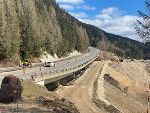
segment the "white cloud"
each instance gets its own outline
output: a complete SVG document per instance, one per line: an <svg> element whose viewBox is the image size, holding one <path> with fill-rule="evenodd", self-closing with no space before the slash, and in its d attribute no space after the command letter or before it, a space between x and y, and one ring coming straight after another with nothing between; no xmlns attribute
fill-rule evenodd
<svg viewBox="0 0 150 113"><path fill-rule="evenodd" d="M60 3L60 5L59 6L64 9L69 10L79 9L82 10L89 10L93 11L97 9L93 6L85 5L76 5L65 3Z"/></svg>
<svg viewBox="0 0 150 113"><path fill-rule="evenodd" d="M78 9L85 10L89 10L93 11L97 9L93 6L87 5L86 6L85 0L56 0L60 5L60 7L65 9L68 10Z"/></svg>
<svg viewBox="0 0 150 113"><path fill-rule="evenodd" d="M76 10L74 9L85 10L89 10L93 11L97 9L96 8L92 6L88 5L85 4L84 0L55 0L60 3L60 7L64 8L65 9L70 11L71 10L70 14L82 21L86 23L94 25L106 31L111 33L116 34L127 37L134 39L137 39L138 36L136 34L134 28L135 20L140 18L138 16L128 15L124 14L124 12L120 10L116 7L111 7L104 9L98 14L93 18L91 19L86 13L82 12L75 12Z"/></svg>
<svg viewBox="0 0 150 113"><path fill-rule="evenodd" d="M84 22L90 24L97 26L102 29L108 32L116 34L127 37L137 40L137 36L135 32L134 27L136 20L136 19L140 19L138 18L140 17L131 15L126 15L122 14L122 13L118 8L114 7L109 7L111 8L104 9L99 13L101 14L96 15L95 18L91 19L87 18L78 18L79 20Z"/></svg>
<svg viewBox="0 0 150 113"><path fill-rule="evenodd" d="M82 12L69 12L71 15L77 18L84 19L82 18L87 18L88 16L86 13Z"/></svg>
<svg viewBox="0 0 150 113"><path fill-rule="evenodd" d="M82 6L78 6L75 8L79 9L88 10L93 10L93 11L97 9L93 6L85 5Z"/></svg>
<svg viewBox="0 0 150 113"><path fill-rule="evenodd" d="M69 10L74 10L74 6L73 5L65 4L60 4L59 6L64 9Z"/></svg>
<svg viewBox="0 0 150 113"><path fill-rule="evenodd" d="M104 8L101 12L102 14L113 15L121 13L120 12L118 8L116 7L110 7L105 9Z"/></svg>
<svg viewBox="0 0 150 113"><path fill-rule="evenodd" d="M80 10L88 10L93 11L97 9L93 6L86 5L82 4L78 5L80 4L74 4L64 3L60 3L60 5L59 6L64 9L69 10L79 9Z"/></svg>
<svg viewBox="0 0 150 113"><path fill-rule="evenodd" d="M84 0L56 0L57 2L62 3L68 3L75 4L84 3Z"/></svg>

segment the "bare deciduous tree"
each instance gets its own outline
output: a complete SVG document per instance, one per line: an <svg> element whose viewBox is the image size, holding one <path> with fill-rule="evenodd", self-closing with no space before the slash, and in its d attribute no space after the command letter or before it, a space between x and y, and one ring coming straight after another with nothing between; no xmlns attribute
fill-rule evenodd
<svg viewBox="0 0 150 113"><path fill-rule="evenodd" d="M142 39L146 42L149 42L150 40L150 1L149 0L145 0L145 5L149 13L146 14L140 11L138 11L139 14L141 18L138 20L137 21L137 25L136 23L135 29L137 33L141 38Z"/></svg>

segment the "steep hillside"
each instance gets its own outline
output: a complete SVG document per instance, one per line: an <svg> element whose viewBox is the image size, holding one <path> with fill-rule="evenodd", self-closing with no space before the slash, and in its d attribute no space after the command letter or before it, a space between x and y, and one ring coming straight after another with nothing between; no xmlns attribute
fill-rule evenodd
<svg viewBox="0 0 150 113"><path fill-rule="evenodd" d="M117 54L126 58L129 57L139 59L144 57L143 52L144 44L134 40L124 37L123 37L109 33L104 32L106 33L105 34L107 38L110 42L111 44L108 49L109 51L114 52Z"/></svg>
<svg viewBox="0 0 150 113"><path fill-rule="evenodd" d="M141 58L145 57L143 55L144 44L134 40L128 38L113 34L109 33L106 32L100 29L99 28L92 25L86 24L83 25L87 32L89 37L90 43L92 46L97 47L103 50L105 50L116 53L118 55L126 58L128 57L137 58ZM81 24L80 21L79 23Z"/></svg>
<svg viewBox="0 0 150 113"><path fill-rule="evenodd" d="M63 56L72 51L73 50L83 51L88 48L89 43L87 34L85 29L82 28L82 26L78 26L74 21L70 19L69 15L56 4L55 0L29 0L31 1L23 0L0 0L0 60L17 58L18 60L21 55L21 58L38 57L39 57L42 52L46 50L48 52L52 54L55 53L59 56Z"/></svg>
<svg viewBox="0 0 150 113"><path fill-rule="evenodd" d="M150 58L149 51L149 44L143 44L139 42L123 37L105 32L97 27L83 23L78 20L62 9L58 7L60 6L53 0L29 0L31 1L23 0L0 0L0 61L7 60L11 61L16 61L21 58L39 57L44 51L46 51L51 54L56 53L59 57L64 56L74 50L82 51L86 50L89 45L89 41L91 46L97 47L101 49L113 52L123 57L144 58Z"/></svg>

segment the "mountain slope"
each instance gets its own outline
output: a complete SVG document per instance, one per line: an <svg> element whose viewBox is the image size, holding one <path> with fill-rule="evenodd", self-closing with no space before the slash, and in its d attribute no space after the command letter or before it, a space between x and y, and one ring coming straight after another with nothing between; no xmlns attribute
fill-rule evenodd
<svg viewBox="0 0 150 113"><path fill-rule="evenodd" d="M68 14L61 9L59 7L56 3L55 0L29 0L31 1L23 0L0 0L0 48L0 60L1 60L19 57L19 55L23 58L36 57L40 56L41 53L46 50L47 51L52 54L55 53L59 55L57 56L61 56L65 55L73 50L83 51L88 48L89 43L88 38L86 32L86 30L79 26L73 21L69 18L69 14ZM80 31L84 31L82 35Z"/></svg>
<svg viewBox="0 0 150 113"><path fill-rule="evenodd" d="M105 32L106 37L107 37L110 42L111 43L112 43L110 47L109 46L109 51L113 52L113 51L117 53L117 54L122 56L126 58L128 57L140 59L141 58L143 58L143 52L144 44L134 40L124 37L123 37L116 35L108 33Z"/></svg>
<svg viewBox="0 0 150 113"><path fill-rule="evenodd" d="M87 49L89 45L100 48L100 49L110 51L115 53L123 57L143 58L149 58L149 49L148 45L145 45L137 41L132 40L127 38L105 32L97 27L83 23L78 20L62 9L58 7L60 6L53 0L29 0L31 1L23 0L0 0L0 61L4 60L15 61L20 59L20 58L24 59L32 57L38 57L45 51L51 54L56 53L59 57L64 56L74 50L83 51Z"/></svg>
<svg viewBox="0 0 150 113"><path fill-rule="evenodd" d="M102 30L99 28L95 26L79 22L78 23L78 24L82 24L86 30L89 37L90 43L92 46L100 48L101 50L105 50L115 53L120 56L126 58L128 57L135 58L139 59L144 57L143 51L144 47L144 44L140 42L124 37L117 35L105 32L106 31Z"/></svg>

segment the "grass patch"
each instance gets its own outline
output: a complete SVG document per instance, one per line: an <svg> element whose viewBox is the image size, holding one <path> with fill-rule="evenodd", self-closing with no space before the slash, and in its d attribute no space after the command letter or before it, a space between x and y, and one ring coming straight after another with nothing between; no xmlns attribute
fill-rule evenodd
<svg viewBox="0 0 150 113"><path fill-rule="evenodd" d="M40 96L44 96L48 98L52 98L50 99L55 98L53 99L57 98L57 95L54 93L47 90L46 87L40 87L40 86L35 84L34 82L30 80L27 80L23 82L23 90L22 97L35 97L36 98Z"/></svg>
<svg viewBox="0 0 150 113"><path fill-rule="evenodd" d="M72 102L63 98L64 99L59 99L59 98L56 94L56 93L48 91L46 88L47 87L40 87L40 86L35 84L34 82L30 80L27 80L23 82L23 92L22 97L24 98L23 101L19 102L21 103L19 107L20 107L20 112L27 111L34 112L36 113L38 111L40 113L45 113L43 112L52 113L79 113L77 109ZM13 107L12 109L14 112L16 108ZM32 104L31 106L29 105ZM25 106L27 107L24 107Z"/></svg>

